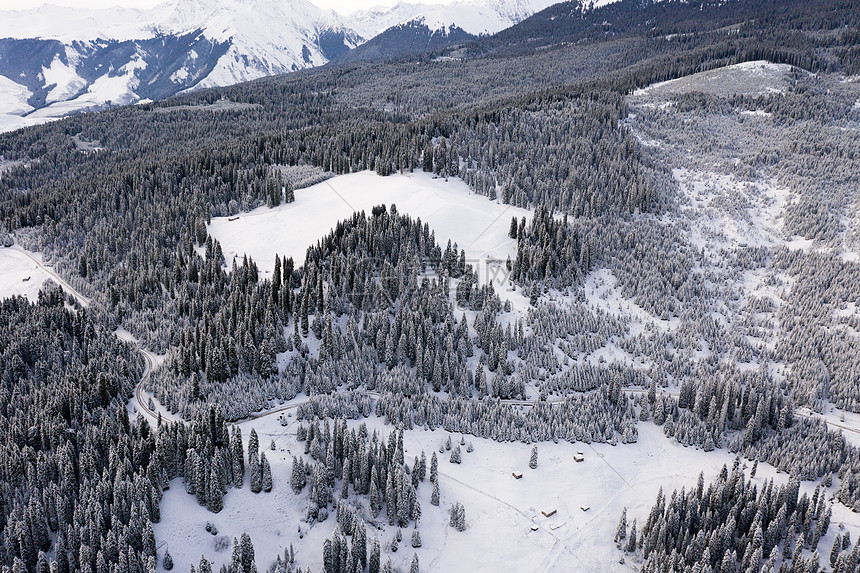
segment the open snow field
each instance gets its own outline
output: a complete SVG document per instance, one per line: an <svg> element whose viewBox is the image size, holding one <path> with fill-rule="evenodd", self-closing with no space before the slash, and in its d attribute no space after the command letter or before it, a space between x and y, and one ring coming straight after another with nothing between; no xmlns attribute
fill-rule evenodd
<svg viewBox="0 0 860 573"><path fill-rule="evenodd" d="M539 443L539 466L535 471L528 468L530 444L500 443L465 435L475 450L468 454L464 446L462 465L448 463L449 453L441 454L437 450L449 435L445 430L404 432L407 463L423 449L429 458L435 450L439 456L440 506L430 505L431 484L427 480L417 488L423 512L419 527L424 545L415 551L409 543L410 529L405 530L399 551L391 554L388 548L396 530L385 523L376 531L365 509L369 544L376 534L383 546L383 563L389 555L396 570L405 571L416 551L422 571L624 571L637 569L638 565L616 549L612 539L622 508L628 507L628 522L643 524L661 486L668 497L674 489L695 487L699 472L703 471L706 485L716 477L724 463L730 467L734 457L723 449L708 453L682 446L664 436L661 428L651 423L639 424L639 443L630 445ZM255 544L257 569L262 571L292 543L296 551L298 566L321 570L323 540L331 536L335 526L334 515L310 528L301 519L307 507L307 489L296 496L289 487L292 454L301 454L305 445L295 440L296 421L283 428L275 413L241 425L245 440L254 427L273 469L274 487L271 493L252 494L246 483L242 490L228 490L222 512L214 514L197 505L194 497L186 493L180 480L174 480L163 501L162 522L154 526L161 557L166 545L180 571L206 554L216 570L230 559L230 549L214 551L217 537L233 538L247 531ZM820 542L825 555L842 526L855 538L860 534L860 517L836 502L830 532ZM448 526L448 507L459 500L466 508L467 530L461 533ZM768 478L783 484L788 477L761 463L754 481L761 486ZM393 427L384 425L378 417L365 422L387 437ZM218 527L216 537L204 530L207 521ZM582 450L586 461L577 464L572 455ZM810 493L816 484L804 481L800 486ZM553 509L558 513L547 519L541 512ZM513 471L524 474L520 481L511 476ZM274 439L276 451L267 449Z"/></svg>
<svg viewBox="0 0 860 573"><path fill-rule="evenodd" d="M444 249L449 239L465 250L467 262L478 268L478 277L483 285L495 280L497 291L502 278L505 259L516 255L516 241L508 236L512 217L531 219L531 211L496 202L472 192L464 182L457 178L444 179L422 172L381 177L369 171L335 177L307 188L295 191L295 202L273 208L261 207L237 217L214 218L206 231L220 242L229 268L233 257L240 258L245 254L253 258L264 273L272 273L275 254L291 256L298 266L304 262L307 248L315 243L339 222L362 210L369 214L373 206L396 204L398 212L426 222L435 233L437 243Z"/></svg>
<svg viewBox="0 0 860 573"><path fill-rule="evenodd" d="M701 72L680 78L657 83L637 90L633 93L633 97L650 97L663 98L670 95L697 92L715 95L760 95L783 92L788 84L791 66L786 64L775 64L762 60L741 63Z"/></svg>
<svg viewBox="0 0 860 573"><path fill-rule="evenodd" d="M31 254L17 248L6 248L0 247L0 299L20 295L26 296L30 300L35 302L38 298L38 293L45 281L52 278L50 274L43 270L32 257L41 257L37 254Z"/></svg>

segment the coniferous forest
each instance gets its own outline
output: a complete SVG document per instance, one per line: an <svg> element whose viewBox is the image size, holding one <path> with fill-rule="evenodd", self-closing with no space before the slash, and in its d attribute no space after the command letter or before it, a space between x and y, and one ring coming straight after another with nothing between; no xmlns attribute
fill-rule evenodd
<svg viewBox="0 0 860 573"><path fill-rule="evenodd" d="M860 11L850 0L699 2L622 0L600 8L562 2L494 36L393 61L339 64L90 113L0 135L0 251L38 253L57 275L33 296L0 299L0 569L4 573L158 573L176 568L197 573L439 571L448 567L438 555L506 519L536 548L524 566L533 570L750 571L856 571L860 566L860 379ZM382 177L417 176L438 186L460 180L477 199L513 210L498 218L512 249L491 281L467 242L454 240L393 198L294 239L307 247L299 260L277 244L274 261L235 256L213 234L214 222L282 209L300 214L314 188L364 170ZM292 520L277 536L219 535L217 521L238 507L256 512L251 500ZM205 516L207 546L192 548L193 562L175 560L185 542L167 524L179 510ZM615 496L567 507L564 496L618 477L637 501L618 515ZM665 485L634 464L651 457L686 455L714 469L670 471ZM507 502L508 484L563 492L554 501ZM582 531L591 529L607 547L582 562ZM637 470L633 484L607 453L621 450ZM505 487L469 475L496 462Z"/></svg>

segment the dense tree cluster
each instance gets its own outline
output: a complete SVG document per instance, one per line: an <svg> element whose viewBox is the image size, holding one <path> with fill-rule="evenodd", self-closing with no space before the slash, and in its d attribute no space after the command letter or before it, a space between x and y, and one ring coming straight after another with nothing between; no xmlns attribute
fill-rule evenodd
<svg viewBox="0 0 860 573"><path fill-rule="evenodd" d="M527 442L560 439L570 441L622 443L636 442L638 436L634 409L617 384L603 386L594 393L569 395L564 401L551 403L538 401L526 409L491 398L467 400L453 397L447 400L431 395L409 397L395 394L385 394L377 401L376 413L391 423L402 424L406 428L427 426L431 428L442 427L448 431L469 434L499 441L520 441Z"/></svg>
<svg viewBox="0 0 860 573"><path fill-rule="evenodd" d="M427 225L380 205L369 217L362 213L338 224L335 229L307 252L306 264L297 271L290 260L277 259L272 279L260 280L254 261L246 260L229 275L231 297L214 313L180 335L166 366L153 376L151 385L162 404L186 414L201 411L208 404L223 404L229 417L243 417L272 401L289 399L301 390L309 394L328 393L345 384L348 389L363 384L372 391L423 392L425 384L434 390L467 396L490 392L507 398L524 393L505 385L513 369L508 357L523 337L497 318L503 306L491 286L478 286L473 272L451 246L440 249ZM471 312L477 337L472 338L465 312L455 321L451 300L452 282L461 306ZM279 369L275 357L286 352L287 362ZM467 364L477 352L480 366ZM226 400L226 394L239 394L241 399ZM217 258L218 244L213 242L213 257ZM309 343L319 350L311 353Z"/></svg>
<svg viewBox="0 0 860 573"><path fill-rule="evenodd" d="M803 549L816 550L821 538L829 528L831 513L823 493L817 487L811 499L806 493L799 495L799 482L792 480L785 486L775 486L771 479L760 487L745 477L737 459L730 473L724 465L719 477L706 488L701 473L697 486L689 491L674 491L668 500L661 490L641 531L637 532L635 519L624 547L629 552L640 551L645 559L642 571L748 571L752 570L775 571L779 561L779 571L818 570L818 556L805 557ZM615 541L620 541L626 537L626 516L622 515Z"/></svg>
<svg viewBox="0 0 860 573"><path fill-rule="evenodd" d="M300 492L306 482L310 487L310 503L306 519L323 521L327 517L329 503L336 498L349 499L351 490L356 496L366 496L369 501L369 519L376 519L384 507L388 524L403 527L416 520L417 502L415 490L423 479L426 471L426 460L422 453L421 460L415 457L413 469L408 467L404 457L402 432L392 431L387 442L375 433L369 436L366 425L362 424L357 431L348 429L345 420L335 420L333 427L327 418L321 426L318 419L306 427L300 426L297 433L298 440L305 442L305 452L314 462L305 463L294 458L291 481L294 492ZM344 531L352 531L351 520L349 526L344 525ZM342 505L338 502L338 516Z"/></svg>
<svg viewBox="0 0 860 573"><path fill-rule="evenodd" d="M219 511L227 486L242 487L244 471L241 437L234 432L232 442L222 415L214 408L188 425L162 422L154 429L141 417L131 422L125 402L143 369L133 350L82 311L66 310L62 290L50 287L40 293L38 305L17 297L0 301L0 364L4 364L0 377L2 484L0 491L0 564L18 572L50 567L63 571L81 570L131 572L152 570L157 556L151 523L159 521L161 493L174 477L185 477L187 490L212 511Z"/></svg>
<svg viewBox="0 0 860 573"><path fill-rule="evenodd" d="M512 267L512 278L518 282L527 284L536 282L555 287L564 287L575 283L591 269L591 248L588 243L570 223L566 215L560 220L555 218L552 212L543 206L539 206L535 211L528 226L523 218L515 228L512 220L511 233L517 240L517 255ZM531 287L536 292L537 284Z"/></svg>

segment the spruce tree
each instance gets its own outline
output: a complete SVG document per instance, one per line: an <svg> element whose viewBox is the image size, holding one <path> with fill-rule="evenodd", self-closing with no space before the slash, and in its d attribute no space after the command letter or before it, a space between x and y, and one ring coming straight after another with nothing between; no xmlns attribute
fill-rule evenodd
<svg viewBox="0 0 860 573"><path fill-rule="evenodd" d="M380 571L381 548L378 539L374 537L370 553L368 559L368 573L379 573Z"/></svg>
<svg viewBox="0 0 860 573"><path fill-rule="evenodd" d="M421 506L420 501L416 496L412 510L412 518L414 522L416 527L417 527L419 521L421 516Z"/></svg>
<svg viewBox="0 0 860 573"><path fill-rule="evenodd" d="M259 452L259 442L258 437L256 431L252 428L249 436L248 449L248 455L249 463L251 463L251 457L257 457Z"/></svg>
<svg viewBox="0 0 860 573"><path fill-rule="evenodd" d="M241 430L238 426L234 426L231 441L231 451L233 482L234 487L241 488L243 484L245 467L244 462L244 452L243 448Z"/></svg>
<svg viewBox="0 0 860 573"><path fill-rule="evenodd" d="M837 560L842 549L842 540L839 534L837 534L834 539L830 555L830 562L831 566L835 568Z"/></svg>
<svg viewBox="0 0 860 573"><path fill-rule="evenodd" d="M636 520L634 519L630 529L630 533L628 541L625 547L625 552L631 553L636 550L637 540Z"/></svg>
<svg viewBox="0 0 860 573"><path fill-rule="evenodd" d="M372 516L376 517L381 510L382 504L380 498L380 493L376 481L376 473L374 472L371 477L369 497L370 511Z"/></svg>
<svg viewBox="0 0 860 573"><path fill-rule="evenodd" d="M259 493L262 489L262 475L260 459L257 454L252 451L249 451L249 464L250 484L250 488L253 493Z"/></svg>
<svg viewBox="0 0 860 573"><path fill-rule="evenodd" d="M450 463L461 464L461 454L460 445L453 447L449 460Z"/></svg>
<svg viewBox="0 0 860 573"><path fill-rule="evenodd" d="M532 469L536 469L538 465L538 450L537 445L534 445L531 451L529 466Z"/></svg>
<svg viewBox="0 0 860 573"><path fill-rule="evenodd" d="M624 506L616 531L614 539L616 543L618 543L627 537L627 522L626 518L627 510Z"/></svg>
<svg viewBox="0 0 860 573"><path fill-rule="evenodd" d="M267 492L271 491L273 486L272 479L272 474L270 465L266 458L265 451L261 455L261 471L262 487L263 491Z"/></svg>

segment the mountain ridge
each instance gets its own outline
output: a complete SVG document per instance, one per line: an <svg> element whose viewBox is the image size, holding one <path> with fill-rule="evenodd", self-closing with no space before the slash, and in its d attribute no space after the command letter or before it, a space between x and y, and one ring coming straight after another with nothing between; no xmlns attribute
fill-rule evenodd
<svg viewBox="0 0 860 573"><path fill-rule="evenodd" d="M0 11L0 114L0 130L14 129L83 111L92 111L119 104L159 99L193 89L222 86L326 64L332 61L351 61L409 56L496 32L549 5L553 0L485 0L461 1L446 5L400 3L389 9L363 12L348 18L304 0L263 0L241 1L170 0L147 10L120 8L115 10L73 9L47 4L31 10ZM349 52L381 34L385 36L350 59Z"/></svg>

